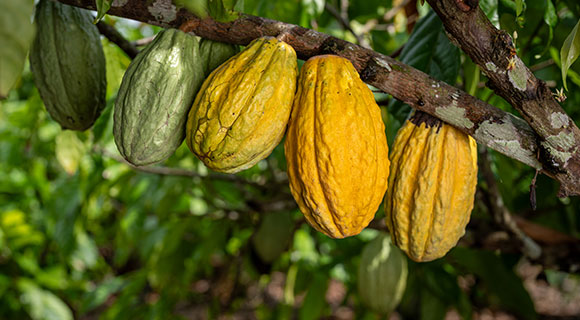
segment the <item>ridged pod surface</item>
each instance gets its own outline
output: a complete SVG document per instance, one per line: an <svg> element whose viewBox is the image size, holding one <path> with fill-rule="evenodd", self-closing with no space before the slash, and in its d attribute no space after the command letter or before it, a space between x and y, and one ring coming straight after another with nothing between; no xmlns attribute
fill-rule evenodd
<svg viewBox="0 0 580 320"><path fill-rule="evenodd" d="M171 156L184 140L187 114L204 78L203 65L199 60L198 38L175 29L167 29L160 32L152 42L138 54L131 63L124 76L120 87L114 110L114 137L118 149L125 159L135 165L146 165L162 161Z"/></svg>
<svg viewBox="0 0 580 320"><path fill-rule="evenodd" d="M290 45L271 37L265 37L254 40L241 52L213 71L205 81L196 98L188 117L186 141L190 149L194 153L212 170L229 173L233 173L249 168L269 155L283 137L288 120L296 87L297 68L296 53Z"/></svg>
<svg viewBox="0 0 580 320"><path fill-rule="evenodd" d="M353 65L346 59L336 56L324 55L311 58L303 66L300 72L298 86L285 144L285 152L291 191L307 221L316 229L332 238L341 238L358 234L373 218L386 190L389 170L388 149L384 126L379 108L370 89L363 83Z"/></svg>
<svg viewBox="0 0 580 320"><path fill-rule="evenodd" d="M365 246L362 252L358 273L358 291L362 302L372 310L383 315L388 315L395 309L400 302L405 291L408 272L407 265L407 261L403 253L396 246L392 245L390 237L386 234L381 233L375 239Z"/></svg>
<svg viewBox="0 0 580 320"><path fill-rule="evenodd" d="M105 105L106 83L105 59L99 33L96 26L92 24L93 18L89 11L81 9L54 1L42 0L37 4L35 20L37 27L37 33L30 52L30 63L37 88L49 114L56 121L65 129L80 130L85 130L91 127L100 114Z"/></svg>
<svg viewBox="0 0 580 320"><path fill-rule="evenodd" d="M385 207L387 226L393 238L393 242L415 261L429 261L442 257L453 247L464 233L473 207L477 181L477 147L474 139L454 128L422 112L417 112L403 125L397 134L391 155L391 174L389 178L389 189L385 198Z"/></svg>
<svg viewBox="0 0 580 320"><path fill-rule="evenodd" d="M12 87L21 75L30 46L34 38L35 29L30 19L34 9L34 0L2 0L0 3L0 99L5 98Z"/></svg>

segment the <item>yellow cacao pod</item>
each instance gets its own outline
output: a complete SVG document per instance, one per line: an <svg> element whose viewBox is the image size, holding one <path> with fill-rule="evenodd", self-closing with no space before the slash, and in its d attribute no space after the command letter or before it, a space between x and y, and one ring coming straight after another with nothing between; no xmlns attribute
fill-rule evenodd
<svg viewBox="0 0 580 320"><path fill-rule="evenodd" d="M311 58L303 66L300 72L297 91L285 143L285 152L291 191L307 221L316 229L330 237L341 238L358 234L373 218L386 190L389 170L388 149L384 126L379 108L370 89L363 83L353 65L346 59L337 56L325 55Z"/></svg>
<svg viewBox="0 0 580 320"><path fill-rule="evenodd" d="M192 152L198 156L210 170L232 173L247 169L269 155L283 137L289 118L296 86L297 68L296 54L293 48L287 44L272 37L265 37L254 40L245 49L213 71L204 82L189 113L186 130L186 142Z"/></svg>
<svg viewBox="0 0 580 320"><path fill-rule="evenodd" d="M473 208L477 179L477 148L475 140L469 136L429 115L418 111L401 127L394 142L391 158L391 174L389 178L389 189L385 198L386 221L394 243L412 259L419 262L432 260L442 257L453 247L464 233Z"/></svg>

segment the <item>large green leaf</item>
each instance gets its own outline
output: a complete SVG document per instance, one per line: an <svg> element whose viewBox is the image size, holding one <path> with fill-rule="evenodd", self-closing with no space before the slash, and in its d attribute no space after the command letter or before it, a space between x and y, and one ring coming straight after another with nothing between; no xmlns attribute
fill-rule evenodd
<svg viewBox="0 0 580 320"><path fill-rule="evenodd" d="M34 28L31 22L31 17L34 6L34 0L2 0L0 3L0 99L6 97L9 91L17 80L22 72L28 51L34 37Z"/></svg>
<svg viewBox="0 0 580 320"><path fill-rule="evenodd" d="M532 300L524 287L520 278L516 275L512 269L507 267L504 261L497 255L491 252L460 247L457 247L450 252L449 256L455 264L464 268L467 273L472 273L476 275L484 281L489 293L498 297L498 302L507 309L517 314L524 319L536 319L537 317Z"/></svg>
<svg viewBox="0 0 580 320"><path fill-rule="evenodd" d="M459 49L450 42L447 37L441 21L432 10L427 15L418 22L413 31L401 54L401 61L411 66L427 73L431 76L454 86L459 73L460 59ZM410 107L397 100L393 100L389 105L389 113L393 115L401 122L406 118L410 110Z"/></svg>
<svg viewBox="0 0 580 320"><path fill-rule="evenodd" d="M580 53L580 33L578 31L580 24L580 20L567 37L561 49L560 54L561 65L562 75L562 79L565 87L567 91L567 87L566 78L568 70L570 67L578 57Z"/></svg>

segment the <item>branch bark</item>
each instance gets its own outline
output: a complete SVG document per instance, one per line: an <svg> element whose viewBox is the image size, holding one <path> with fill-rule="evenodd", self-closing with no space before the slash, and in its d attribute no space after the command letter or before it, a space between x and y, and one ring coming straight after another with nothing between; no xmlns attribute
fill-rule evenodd
<svg viewBox="0 0 580 320"><path fill-rule="evenodd" d="M539 136L538 147L544 170L560 177L561 184L560 197L577 193L577 187L580 181L580 130L553 97L551 90L546 86L544 81L537 79L532 72L520 59L511 38L505 31L495 28L478 5L478 0L426 0L441 19L451 40L467 54L481 69L489 79L489 87L509 102L523 117Z"/></svg>
<svg viewBox="0 0 580 320"><path fill-rule="evenodd" d="M143 1L137 0L114 1L109 13L115 15L165 27L178 27L187 22L188 29L199 36L213 40L242 45L246 45L255 38L269 36L279 37L296 49L298 57L305 60L313 56L323 54L335 54L349 59L358 71L365 82L420 110L430 114L456 127L463 132L471 135L480 143L537 169L559 181L561 185L562 195L580 195L580 157L571 156L564 165L553 167L554 159L560 159L562 154L560 149L545 146L545 142L557 140L559 136L542 140L525 121L490 105L454 87L430 77L424 73L389 57L334 37L298 26L264 18L242 14L236 21L226 23L218 22L208 18L202 20L182 9L176 8L170 0ZM63 3L94 10L95 5L93 0L57 0ZM561 116L555 115L556 124L569 118L563 112ZM527 101L531 98L522 93L518 98ZM518 71L525 67L519 60ZM473 41L472 45L481 45L480 41ZM572 141L575 148L579 138ZM569 121L567 128L573 126L573 122ZM543 121L543 125L552 125Z"/></svg>

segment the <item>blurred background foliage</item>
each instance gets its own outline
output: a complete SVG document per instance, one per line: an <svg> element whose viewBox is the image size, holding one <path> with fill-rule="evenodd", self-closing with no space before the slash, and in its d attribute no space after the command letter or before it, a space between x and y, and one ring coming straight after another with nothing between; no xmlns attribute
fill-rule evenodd
<svg viewBox="0 0 580 320"><path fill-rule="evenodd" d="M357 270L363 246L386 230L381 206L372 225L358 236L340 240L331 239L308 227L291 197L287 182L282 144L267 159L237 175L212 174L183 145L167 162L154 167L132 168L118 154L112 138L112 107L124 71L131 60L117 47L103 38L107 64L107 108L92 130L80 133L64 131L46 114L28 67L7 100L0 102L0 294L0 319L187 319L202 318L315 319L384 319L363 305L357 292ZM423 319L503 317L527 319L549 316L560 318L580 316L580 281L577 251L580 237L579 198L556 198L558 184L542 175L537 178L537 210L530 209L529 190L535 170L492 151L481 156L492 171L505 206L526 236L542 246L542 258L530 259L520 239L495 220L490 204L490 185L481 174L473 215L463 240L445 258L429 263L409 263L408 287L394 317ZM389 54L435 77L455 85L504 110L517 113L508 103L483 86L486 80L469 58L448 41L440 21L428 6L415 1L385 0L244 0L244 12L307 27ZM480 0L480 5L494 24L512 34L516 30L518 55L554 90L563 86L559 65L560 49L580 17L580 7L574 0ZM376 97L383 110L389 144L411 109L387 95L377 92ZM153 36L160 28L106 15L104 21L119 30L128 40L135 41ZM568 98L562 105L578 125L580 110L580 64L573 65L568 73Z"/></svg>

